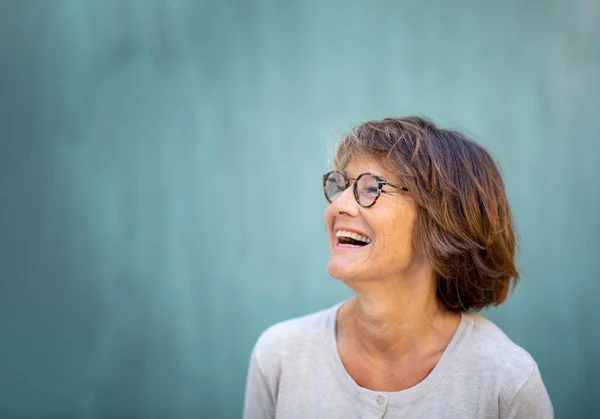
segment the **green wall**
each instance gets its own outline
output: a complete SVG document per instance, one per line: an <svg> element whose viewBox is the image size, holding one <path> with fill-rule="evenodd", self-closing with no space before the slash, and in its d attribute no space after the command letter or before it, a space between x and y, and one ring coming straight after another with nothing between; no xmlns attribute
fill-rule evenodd
<svg viewBox="0 0 600 419"><path fill-rule="evenodd" d="M600 395L600 332L597 303L600 292L600 3L591 1L400 1L392 2L314 1L3 0L0 7L0 418L240 418L248 356L258 334L271 323L330 306L351 293L325 273L328 249L322 215L326 203L319 183L328 166L327 146L351 124L370 119L411 114L426 115L443 126L464 130L491 150L503 169L521 240L519 264L524 277L509 303L485 313L537 359L559 418L590 418Z"/></svg>

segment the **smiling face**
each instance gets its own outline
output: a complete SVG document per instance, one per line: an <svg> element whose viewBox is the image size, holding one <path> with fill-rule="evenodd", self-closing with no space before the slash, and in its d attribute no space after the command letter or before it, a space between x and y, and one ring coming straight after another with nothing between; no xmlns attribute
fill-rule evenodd
<svg viewBox="0 0 600 419"><path fill-rule="evenodd" d="M373 207L363 208L357 203L351 185L336 197L326 208L325 217L330 243L330 259L326 269L331 276L348 284L355 281L380 280L391 280L408 275L412 271L430 267L426 261L415 250L413 238L417 216L417 205L409 192L405 192L390 186L384 186L382 194ZM402 183L380 165L375 159L367 157L353 157L343 171L349 177L356 178L362 173L368 172L401 186ZM360 241L369 243L360 245Z"/></svg>

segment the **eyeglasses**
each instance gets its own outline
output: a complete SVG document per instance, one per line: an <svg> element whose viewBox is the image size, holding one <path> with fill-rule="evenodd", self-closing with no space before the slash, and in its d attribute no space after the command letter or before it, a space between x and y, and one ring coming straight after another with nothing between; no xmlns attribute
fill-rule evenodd
<svg viewBox="0 0 600 419"><path fill-rule="evenodd" d="M373 206L382 193L388 193L382 189L385 184L407 192L407 188L398 186L387 181L371 173L362 173L356 178L347 177L343 172L337 171L331 171L323 176L323 186L325 197L330 203L352 183L354 196L358 204L365 208Z"/></svg>

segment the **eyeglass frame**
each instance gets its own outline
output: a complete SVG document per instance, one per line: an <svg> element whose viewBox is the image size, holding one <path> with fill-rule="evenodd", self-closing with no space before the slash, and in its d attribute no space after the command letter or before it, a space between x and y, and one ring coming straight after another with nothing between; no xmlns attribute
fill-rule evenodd
<svg viewBox="0 0 600 419"><path fill-rule="evenodd" d="M374 174L367 172L359 174L356 178L349 177L343 172L337 170L333 170L323 175L323 190L326 198L329 203L334 202L327 196L326 184L327 180L332 173L340 173L344 178L346 180L344 189L340 193L344 192L349 187L351 181L353 184L353 193L356 201L362 208L370 208L375 204L382 193L389 193L381 188L386 185L393 187L402 191L409 191L406 187L395 185ZM361 204L358 194L358 189L357 182L365 175L369 175L375 178L378 184L377 193L371 204L367 206Z"/></svg>

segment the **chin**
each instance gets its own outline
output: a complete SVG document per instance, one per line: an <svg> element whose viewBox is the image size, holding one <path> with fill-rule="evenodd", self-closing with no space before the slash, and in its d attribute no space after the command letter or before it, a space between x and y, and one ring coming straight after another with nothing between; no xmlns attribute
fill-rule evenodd
<svg viewBox="0 0 600 419"><path fill-rule="evenodd" d="M350 267L344 267L334 262L330 261L327 267L327 271L330 276L335 279L339 280L343 282L354 280L356 276L356 270Z"/></svg>

